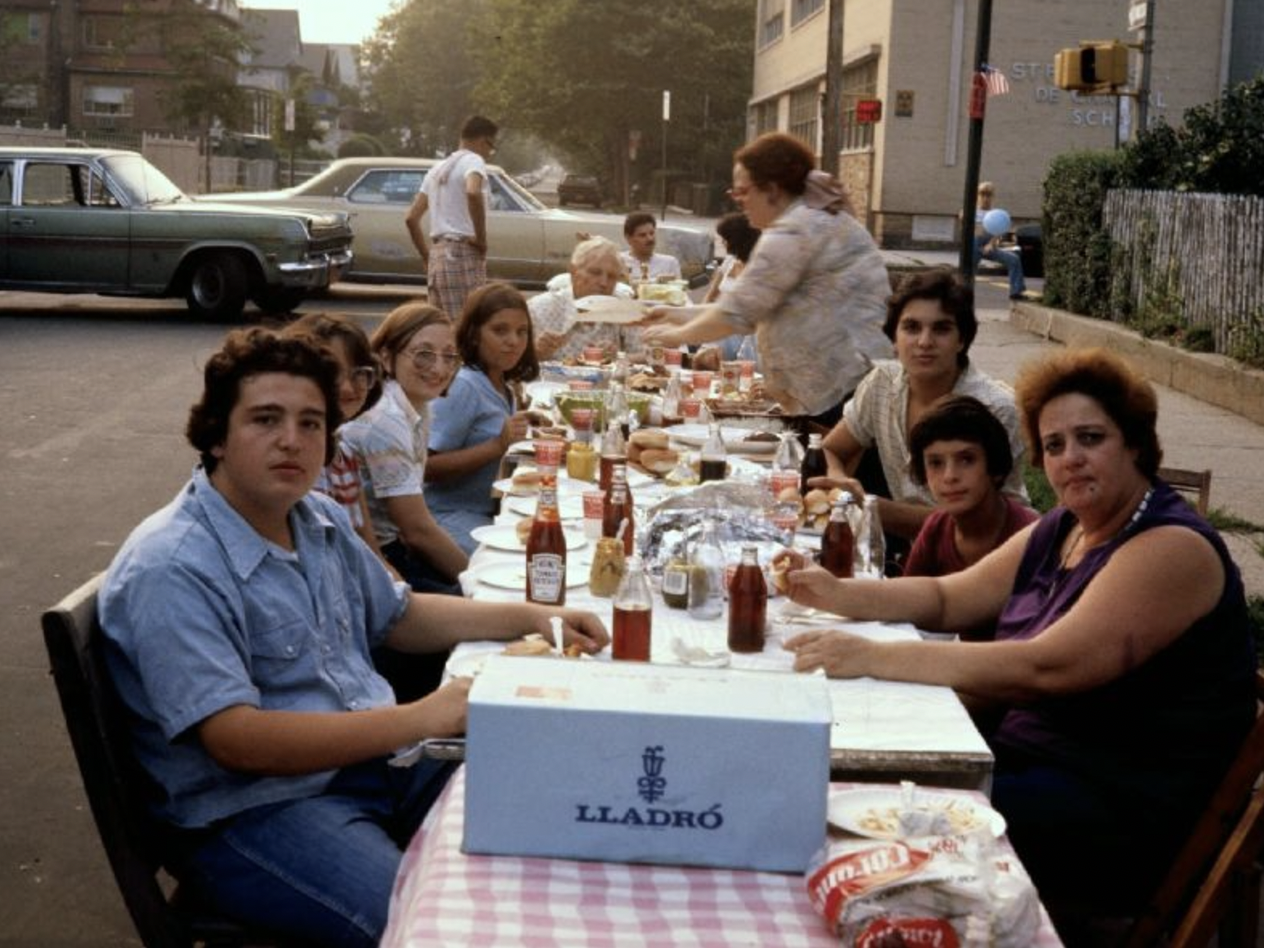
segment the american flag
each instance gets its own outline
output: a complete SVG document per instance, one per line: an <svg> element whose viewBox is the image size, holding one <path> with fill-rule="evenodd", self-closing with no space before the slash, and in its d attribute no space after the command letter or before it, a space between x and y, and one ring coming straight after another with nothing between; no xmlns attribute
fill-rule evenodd
<svg viewBox="0 0 1264 948"><path fill-rule="evenodd" d="M999 70L984 63L982 70L986 85L988 97L1003 95L1010 92L1010 86L1004 74Z"/></svg>

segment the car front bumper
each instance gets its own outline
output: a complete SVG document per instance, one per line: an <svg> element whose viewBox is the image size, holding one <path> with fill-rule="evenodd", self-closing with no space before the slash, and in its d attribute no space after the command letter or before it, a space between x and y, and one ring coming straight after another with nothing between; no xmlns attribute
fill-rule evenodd
<svg viewBox="0 0 1264 948"><path fill-rule="evenodd" d="M282 263L277 266L283 286L289 288L324 288L338 280L351 263L353 255L350 249L312 255L302 261Z"/></svg>

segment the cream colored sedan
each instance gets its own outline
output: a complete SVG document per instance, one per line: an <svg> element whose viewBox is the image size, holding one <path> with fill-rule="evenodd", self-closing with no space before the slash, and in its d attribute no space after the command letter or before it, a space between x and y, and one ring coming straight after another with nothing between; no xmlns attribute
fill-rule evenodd
<svg viewBox="0 0 1264 948"><path fill-rule="evenodd" d="M342 280L382 283L424 283L425 270L405 228L405 215L427 172L439 162L428 158L342 158L305 183L282 191L207 195L216 202L346 212L354 234L352 265L342 273ZM488 276L528 287L543 286L549 278L566 270L579 234L607 237L623 247L622 218L609 215L583 215L546 207L499 166L490 166L490 191ZM665 223L658 226L659 251L678 256L685 278L697 281L714 258L713 237L708 228Z"/></svg>

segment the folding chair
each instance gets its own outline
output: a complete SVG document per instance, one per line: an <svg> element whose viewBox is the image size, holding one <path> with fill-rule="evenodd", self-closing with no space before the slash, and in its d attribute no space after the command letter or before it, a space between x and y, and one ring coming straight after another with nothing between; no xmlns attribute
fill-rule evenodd
<svg viewBox="0 0 1264 948"><path fill-rule="evenodd" d="M1206 517L1209 509L1209 500L1211 477L1211 471L1161 467L1158 471L1159 478L1165 481L1175 489L1194 498L1195 507L1201 516Z"/></svg>
<svg viewBox="0 0 1264 948"><path fill-rule="evenodd" d="M1264 770L1264 714L1259 715L1236 758L1145 911L1135 921L1124 944L1128 948L1145 948L1164 943L1170 948L1206 948L1218 930L1218 948L1253 948L1257 943L1261 874L1259 862L1264 845L1264 787L1259 786ZM1264 702L1264 674L1256 673L1257 696ZM1161 935L1172 933L1166 943Z"/></svg>
<svg viewBox="0 0 1264 948"><path fill-rule="evenodd" d="M41 622L46 646L66 723L96 825L121 894L145 948L184 948L196 944L227 946L274 944L267 936L246 933L242 928L197 904L163 872L158 823L144 807L149 781L132 755L124 708L115 692L102 658L102 633L96 613L100 576L93 578L43 614Z"/></svg>

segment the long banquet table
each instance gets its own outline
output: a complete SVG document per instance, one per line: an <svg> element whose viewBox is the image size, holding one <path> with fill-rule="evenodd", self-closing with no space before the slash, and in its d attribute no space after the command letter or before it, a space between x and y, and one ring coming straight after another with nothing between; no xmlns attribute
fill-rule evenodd
<svg viewBox="0 0 1264 948"><path fill-rule="evenodd" d="M686 867L462 854L465 768L459 768L406 850L396 880L383 948L437 948L441 946L478 946L482 948L629 948L685 946L692 948L730 948L734 946L794 946L830 948L839 944L809 901L804 875ZM1061 943L1043 908L1033 948L1057 948ZM1013 852L1003 837L1001 849Z"/></svg>
<svg viewBox="0 0 1264 948"><path fill-rule="evenodd" d="M862 678L828 682L835 710L831 739L831 777L836 780L893 781L910 778L925 784L990 791L993 756L957 696L950 688ZM808 628L840 626L857 633L883 639L915 639L920 634L912 625L862 622L819 616L789 615L798 610L783 596L768 601L769 629L765 650L759 655L732 655L732 667L792 672L793 656L781 647L787 638ZM697 621L685 611L669 608L655 592L651 659L656 662L678 662L672 643L677 640L711 649L723 649L726 636L726 620ZM486 569L517 563L525 566L525 554L483 547L476 552L461 582L466 595L484 601L522 601L525 592L489 585L479 579ZM591 610L612 628L612 600L591 595L586 584L568 589L566 605ZM454 672L469 668L469 656L482 650L499 650L500 644L466 642L455 650L447 666ZM586 578L593 553L592 542L568 553L568 571ZM513 524L531 505L519 502L507 504L500 522ZM580 531L582 523L574 520L565 525ZM563 481L563 497L569 486Z"/></svg>

